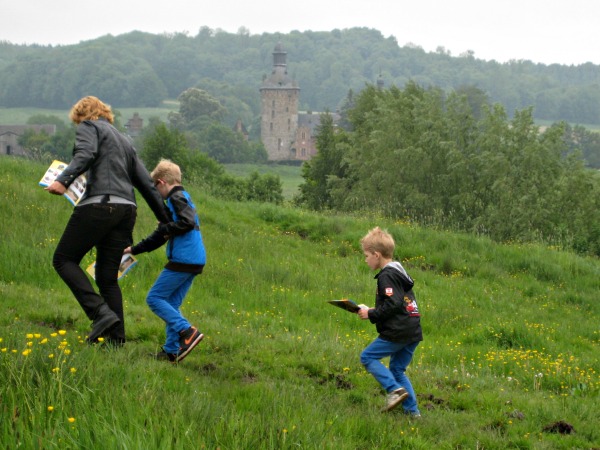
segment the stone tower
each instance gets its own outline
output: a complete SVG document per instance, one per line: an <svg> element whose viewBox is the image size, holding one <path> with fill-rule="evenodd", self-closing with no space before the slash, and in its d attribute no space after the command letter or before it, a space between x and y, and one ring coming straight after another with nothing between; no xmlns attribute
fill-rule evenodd
<svg viewBox="0 0 600 450"><path fill-rule="evenodd" d="M298 125L298 106L300 89L295 81L287 75L286 53L279 42L275 47L273 53L273 68L270 76L264 78L260 91L261 95L261 139L268 154L268 159L274 161L293 160L297 159L296 150L293 144L296 138L296 132Z"/></svg>

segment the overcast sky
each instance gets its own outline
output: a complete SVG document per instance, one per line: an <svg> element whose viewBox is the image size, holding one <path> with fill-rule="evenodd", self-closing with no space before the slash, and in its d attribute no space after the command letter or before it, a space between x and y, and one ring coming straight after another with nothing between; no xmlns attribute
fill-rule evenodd
<svg viewBox="0 0 600 450"><path fill-rule="evenodd" d="M110 0L87 2L67 0L0 0L0 40L18 44L68 45L110 34L115 36L135 30L156 34L182 32L195 36L202 25L232 33L245 26L253 35L265 32L316 31L362 27L378 29L385 37L394 36L401 47L410 42L430 52L442 46L455 57L470 49L476 58L501 62L523 59L546 64L582 64L588 62L600 65L600 0L299 0L293 1L271 0Z"/></svg>

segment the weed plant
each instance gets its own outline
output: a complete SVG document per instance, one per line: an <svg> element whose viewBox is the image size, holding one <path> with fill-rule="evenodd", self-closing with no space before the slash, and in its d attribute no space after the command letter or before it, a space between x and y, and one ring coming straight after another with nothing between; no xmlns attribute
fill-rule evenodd
<svg viewBox="0 0 600 450"><path fill-rule="evenodd" d="M165 261L163 249L139 256L139 262L121 282L125 301L127 344L119 350L84 344L90 323L51 266L52 253L73 207L64 199L50 195L37 185L45 166L4 156L0 161L0 293L4 313L0 317L0 440L3 448L118 449L375 449L586 449L600 447L600 431L597 425L600 386L599 331L600 261L534 245L500 245L483 238L428 230L404 223L392 223L376 217L316 214L286 207L223 202L207 196L193 186L187 186L198 207L208 254L206 270L196 281L183 306L184 314L207 335L203 342L179 366L157 361L148 356L159 349L164 337L163 323L146 307L145 296ZM415 280L425 337L409 369L424 417L412 421L399 411L381 415L384 394L359 363L359 353L376 335L374 325L325 302L330 299L347 298L372 305L375 283L359 249L359 238L376 224L390 230L397 241L397 255ZM156 224L142 200L134 240L144 238Z"/></svg>

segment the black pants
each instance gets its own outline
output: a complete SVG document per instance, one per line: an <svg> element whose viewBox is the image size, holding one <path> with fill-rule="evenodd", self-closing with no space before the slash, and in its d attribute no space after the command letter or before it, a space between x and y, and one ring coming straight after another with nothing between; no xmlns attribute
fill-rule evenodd
<svg viewBox="0 0 600 450"><path fill-rule="evenodd" d="M90 320L94 319L98 308L105 302L117 315L122 321L110 330L110 339L125 342L125 335L122 295L118 281L118 270L124 249L132 243L132 233L137 213L136 207L132 205L120 204L97 203L76 207L55 250L53 261L54 268L70 289ZM87 274L80 266L81 259L94 247L96 248L96 282L100 294L96 293Z"/></svg>

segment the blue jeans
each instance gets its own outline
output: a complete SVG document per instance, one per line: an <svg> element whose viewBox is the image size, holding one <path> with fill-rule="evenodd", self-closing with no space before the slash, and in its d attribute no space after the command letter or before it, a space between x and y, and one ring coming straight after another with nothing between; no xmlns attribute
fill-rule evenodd
<svg viewBox="0 0 600 450"><path fill-rule="evenodd" d="M166 323L166 340L163 348L164 352L176 354L179 350L179 333L187 329L192 325L181 315L180 308L184 299L192 284L194 278L197 274L182 272L178 272L167 269L163 269L147 295L146 301L151 310Z"/></svg>
<svg viewBox="0 0 600 450"><path fill-rule="evenodd" d="M385 391L389 393L401 387L407 391L409 396L402 404L403 409L407 412L412 413L419 413L416 396L411 383L405 372L412 359L415 350L419 342L408 343L410 344L390 342L378 337L368 346L363 351L360 359L365 368L381 385ZM389 370L380 360L388 356L390 357Z"/></svg>

